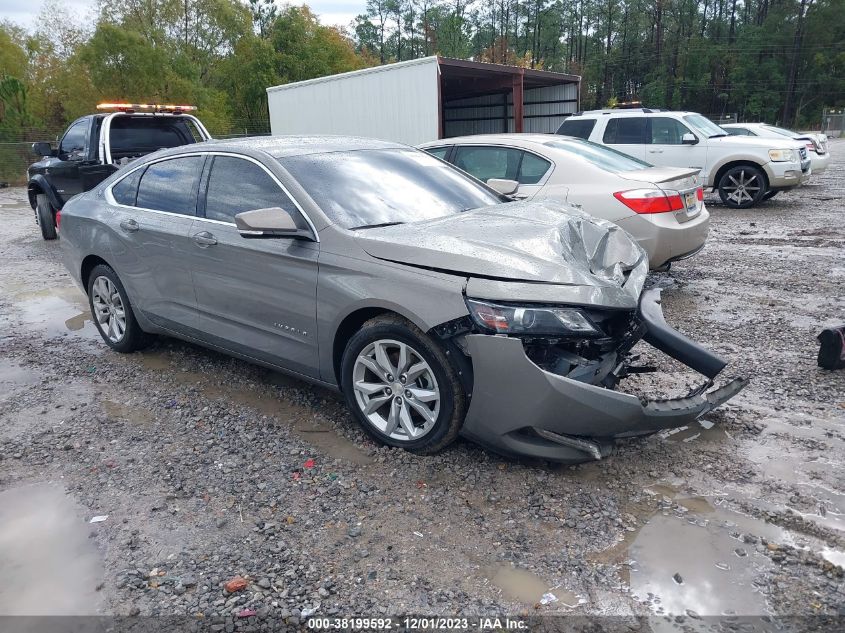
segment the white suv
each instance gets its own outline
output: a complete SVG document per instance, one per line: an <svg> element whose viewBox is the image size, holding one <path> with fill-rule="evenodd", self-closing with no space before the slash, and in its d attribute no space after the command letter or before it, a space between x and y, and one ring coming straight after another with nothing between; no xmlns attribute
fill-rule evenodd
<svg viewBox="0 0 845 633"><path fill-rule="evenodd" d="M700 180L703 185L717 190L724 204L734 208L749 208L781 191L790 189L804 182L810 175L810 164L805 146L790 139L757 138L730 136L720 127L698 113L647 109L630 110L600 110L576 113L565 120L557 133L584 139L611 147L639 159L658 166L693 168L700 170Z"/></svg>

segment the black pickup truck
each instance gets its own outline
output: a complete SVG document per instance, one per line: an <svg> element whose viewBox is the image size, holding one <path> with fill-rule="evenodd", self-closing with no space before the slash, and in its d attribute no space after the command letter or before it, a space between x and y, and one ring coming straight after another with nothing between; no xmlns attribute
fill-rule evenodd
<svg viewBox="0 0 845 633"><path fill-rule="evenodd" d="M167 106L140 104L99 104L98 109L115 111L86 115L71 123L62 136L56 150L47 142L34 143L32 149L41 159L30 166L27 171L29 201L44 239L55 239L57 235L56 214L71 197L94 187L116 170L137 158L157 150L203 141L211 138L203 124L188 112L195 109L191 106Z"/></svg>

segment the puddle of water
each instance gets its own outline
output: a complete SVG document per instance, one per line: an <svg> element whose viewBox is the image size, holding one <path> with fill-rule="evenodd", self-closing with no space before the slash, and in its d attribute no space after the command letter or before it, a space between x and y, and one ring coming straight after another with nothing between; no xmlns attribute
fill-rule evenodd
<svg viewBox="0 0 845 633"><path fill-rule="evenodd" d="M265 389L251 389L247 387L213 384L209 382L210 375L188 371L180 371L164 352L139 355L140 362L147 369L155 371L166 371L173 372L173 377L178 383L194 385L206 397L213 400L223 400L255 409L263 416L275 418L280 422L289 425L294 434L330 457L363 466L372 463L372 459L358 448L355 444L336 432L332 427L322 424L314 418L314 409L284 400L274 393ZM271 372L266 381L269 386L295 386L303 384L294 379L278 372Z"/></svg>
<svg viewBox="0 0 845 633"><path fill-rule="evenodd" d="M727 526L732 523L723 511L717 511L708 519L690 520L672 515L657 514L646 523L635 537L628 551L630 562L630 585L632 593L639 600L653 598L652 608L659 612L682 615L689 609L701 615L719 615L729 613L740 613L744 615L767 614L768 610L764 596L754 587L753 582L761 569L770 563L766 557L756 552L753 545L746 545L732 535L734 530Z"/></svg>
<svg viewBox="0 0 845 633"><path fill-rule="evenodd" d="M13 295L14 304L19 314L21 323L28 329L45 333L50 336L59 336L69 334L93 339L99 335L91 319L90 310L84 294L76 288L70 287L51 288L33 292L24 292Z"/></svg>
<svg viewBox="0 0 845 633"><path fill-rule="evenodd" d="M674 429L669 429L660 433L659 436L663 439L670 442L715 442L729 437L725 429L714 423L704 419L697 420L688 426L679 427Z"/></svg>
<svg viewBox="0 0 845 633"><path fill-rule="evenodd" d="M150 425L154 419L154 414L147 409L109 400L102 400L100 404L107 415L112 418L123 419L135 425L146 426Z"/></svg>
<svg viewBox="0 0 845 633"><path fill-rule="evenodd" d="M102 579L100 556L88 534L88 527L79 517L81 511L61 487L46 484L11 489L0 493L0 569L4 570L5 581L0 584L0 615L95 615L101 600L96 588Z"/></svg>
<svg viewBox="0 0 845 633"><path fill-rule="evenodd" d="M9 394L18 388L35 384L40 381L40 376L38 372L21 366L6 359L0 359L0 384L3 388L3 392Z"/></svg>
<svg viewBox="0 0 845 633"><path fill-rule="evenodd" d="M549 591L548 583L529 571L508 566L497 566L483 571L484 575L510 599L532 605L538 603L544 594Z"/></svg>

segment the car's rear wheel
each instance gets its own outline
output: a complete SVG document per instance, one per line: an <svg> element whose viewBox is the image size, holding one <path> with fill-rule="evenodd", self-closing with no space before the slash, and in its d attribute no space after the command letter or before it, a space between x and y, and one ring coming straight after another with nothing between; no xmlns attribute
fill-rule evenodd
<svg viewBox="0 0 845 633"><path fill-rule="evenodd" d="M421 454L437 453L457 437L465 416L466 398L455 371L440 346L412 324L400 317L385 315L367 321L348 343L341 364L341 384L349 407L365 431L380 442Z"/></svg>
<svg viewBox="0 0 845 633"><path fill-rule="evenodd" d="M57 235L55 220L55 214L47 194L37 194L36 199L36 219L41 231L42 236L44 240L52 240L56 239Z"/></svg>
<svg viewBox="0 0 845 633"><path fill-rule="evenodd" d="M760 203L768 188L765 174L757 167L750 165L738 165L727 170L720 179L717 187L722 202L727 206L733 208L748 208Z"/></svg>
<svg viewBox="0 0 845 633"><path fill-rule="evenodd" d="M149 335L142 330L134 316L126 291L113 269L107 265L99 264L91 272L88 279L88 290L89 304L94 322L104 341L114 350L125 353L133 352L146 346L149 341Z"/></svg>

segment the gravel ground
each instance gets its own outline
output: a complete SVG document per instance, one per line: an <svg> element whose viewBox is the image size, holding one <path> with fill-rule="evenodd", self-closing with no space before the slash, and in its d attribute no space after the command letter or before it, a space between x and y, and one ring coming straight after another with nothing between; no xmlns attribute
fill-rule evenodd
<svg viewBox="0 0 845 633"><path fill-rule="evenodd" d="M825 372L816 367L816 335L823 326L845 321L845 225L845 142L832 142L833 163L827 173L751 211L731 211L710 200L712 238L704 252L649 281L663 287L666 321L729 358L729 373L752 377L749 388L695 427L624 443L604 461L575 467L504 460L464 441L431 458L375 445L358 429L338 395L176 340L161 339L146 352L123 356L107 350L91 324L84 295L72 285L62 266L59 243L41 241L22 189L0 190L0 531L0 562L17 570L15 587L0 589L0 614L33 613L188 615L213 624L213 630L259 629L267 617L294 625L307 615L462 614L550 614L647 616L650 628L676 615L690 623L699 616L727 614L788 616L845 615L845 449L845 372ZM667 361L668 373L638 377L626 390L679 392L692 378Z"/></svg>

